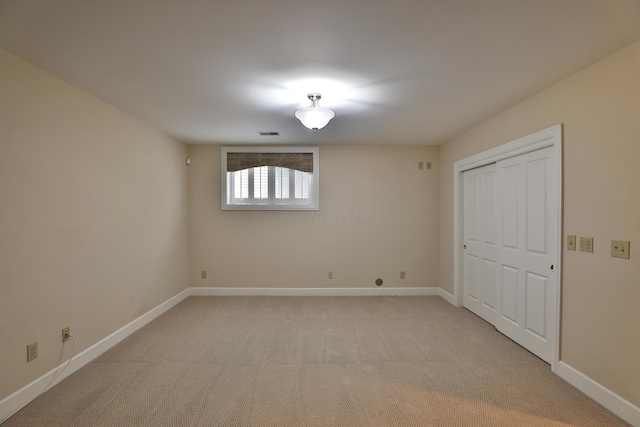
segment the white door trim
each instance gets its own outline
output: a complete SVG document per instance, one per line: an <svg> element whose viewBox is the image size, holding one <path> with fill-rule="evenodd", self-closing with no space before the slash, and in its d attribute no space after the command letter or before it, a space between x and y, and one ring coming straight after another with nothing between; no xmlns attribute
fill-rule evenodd
<svg viewBox="0 0 640 427"><path fill-rule="evenodd" d="M562 212L562 124L558 124L551 127L455 162L453 170L454 176L454 214L453 293L454 304L459 307L463 305L463 244L464 228L463 205L464 187L463 172L478 167L547 147L552 147L556 162L558 181L558 210L557 214L558 230L557 241L552 243L557 246L557 259L554 263L557 267L558 284L557 289L558 313L557 311L556 339L553 359L551 363L552 372L557 372L559 359L559 352L561 292L562 272L561 273Z"/></svg>

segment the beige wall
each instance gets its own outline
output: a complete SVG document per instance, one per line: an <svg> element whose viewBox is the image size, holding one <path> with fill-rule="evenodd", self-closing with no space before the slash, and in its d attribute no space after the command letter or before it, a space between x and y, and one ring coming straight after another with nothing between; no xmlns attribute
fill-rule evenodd
<svg viewBox="0 0 640 427"><path fill-rule="evenodd" d="M2 340L0 347L0 400L54 368L61 357L61 328L69 325L81 352L187 287L187 210L186 147L144 124L10 54L0 49L0 328ZM26 363L26 344L39 342L39 358Z"/></svg>
<svg viewBox="0 0 640 427"><path fill-rule="evenodd" d="M594 237L594 253L563 251L561 349L562 360L639 407L640 405L640 271L640 101L640 41L624 49L469 131L440 148L440 216L441 220L440 271L440 286L452 293L453 251L453 162L471 155L559 123L564 123L564 206L563 241L570 234ZM610 258L610 239L631 240L631 260Z"/></svg>
<svg viewBox="0 0 640 427"><path fill-rule="evenodd" d="M438 249L438 194L437 147L413 146L320 146L320 210L311 212L287 211L220 211L220 146L190 146L191 163L189 175L190 207L190 286L233 287L374 287L376 278L384 279L384 287L437 287ZM433 170L418 170L418 161L433 162ZM208 271L208 278L204 281L199 273L203 270ZM327 278L329 270L335 273L333 281ZM406 271L406 280L400 280L400 271Z"/></svg>
<svg viewBox="0 0 640 427"><path fill-rule="evenodd" d="M633 403L640 406L640 342L637 332L640 328L640 250L640 199L636 187L640 180L640 41L439 147L401 146L320 146L320 212L248 212L220 211L220 146L189 146L192 166L184 166L187 148L144 124L0 49L0 314L0 400L55 367L61 354L60 328L70 325L82 351L188 286L241 287L374 287L375 278L384 278L386 287L438 287L452 292L453 215L452 162L558 123L564 123L564 233L595 237L595 253L563 252L562 360ZM632 240L631 261L609 258L610 238ZM25 345L38 340L41 356L27 365ZM432 161L434 170L418 171L417 161ZM208 270L208 279L200 279L200 270ZM407 280L399 280L399 271L407 271ZM327 280L327 271L334 271L335 279Z"/></svg>

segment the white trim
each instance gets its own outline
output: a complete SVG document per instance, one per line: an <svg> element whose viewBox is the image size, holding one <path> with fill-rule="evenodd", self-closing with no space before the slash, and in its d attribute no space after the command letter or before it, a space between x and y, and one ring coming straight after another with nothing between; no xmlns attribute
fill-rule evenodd
<svg viewBox="0 0 640 427"><path fill-rule="evenodd" d="M11 395L0 401L0 424L21 409L41 394L57 384L67 377L83 367L117 344L179 303L191 294L188 288L181 292L123 327L72 358L68 366L53 383L48 384L67 361L42 376Z"/></svg>
<svg viewBox="0 0 640 427"><path fill-rule="evenodd" d="M453 304L457 307L463 306L462 273L463 264L462 255L464 218L462 209L464 192L462 175L465 171L547 147L553 148L557 168L556 172L558 179L558 235L555 244L557 248L557 261L553 264L557 266L557 309L556 340L554 347L554 355L551 361L551 371L557 372L559 359L560 339L560 321L562 265L560 261L562 252L562 175L562 124L558 124L551 127L455 162L453 167L454 215L453 270Z"/></svg>
<svg viewBox="0 0 640 427"><path fill-rule="evenodd" d="M451 304L455 306L456 306L455 299L454 295L448 292L441 288L439 288L438 287L439 291L438 295L442 298L444 299Z"/></svg>
<svg viewBox="0 0 640 427"><path fill-rule="evenodd" d="M440 288L416 287L390 287L384 288L380 287L372 288L266 288L244 287L195 287L190 288L192 296L440 296Z"/></svg>
<svg viewBox="0 0 640 427"><path fill-rule="evenodd" d="M640 427L640 408L616 394L582 373L564 362L560 362L557 374L564 380L618 416L631 425L636 427Z"/></svg>

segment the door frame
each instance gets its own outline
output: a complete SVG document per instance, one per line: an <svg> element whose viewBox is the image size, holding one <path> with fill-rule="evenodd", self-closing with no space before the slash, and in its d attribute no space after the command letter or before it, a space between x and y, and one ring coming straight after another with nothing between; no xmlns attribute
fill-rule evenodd
<svg viewBox="0 0 640 427"><path fill-rule="evenodd" d="M551 244L557 246L557 259L553 261L557 268L557 309L556 340L553 351L554 356L551 362L551 370L556 374L559 362L561 310L562 267L561 261L562 247L562 202L563 198L562 191L563 184L562 163L562 123L553 126L480 153L468 157L455 162L453 170L454 192L454 216L453 273L453 301L455 306L459 307L463 306L463 258L464 214L463 209L464 185L463 172L475 168L544 148L551 147L556 160L558 183L558 210L557 214L558 228L557 236Z"/></svg>

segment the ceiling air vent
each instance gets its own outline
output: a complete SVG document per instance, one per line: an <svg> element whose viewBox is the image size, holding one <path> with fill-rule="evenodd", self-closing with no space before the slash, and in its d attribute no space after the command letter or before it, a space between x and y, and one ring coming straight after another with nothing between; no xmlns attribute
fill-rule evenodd
<svg viewBox="0 0 640 427"><path fill-rule="evenodd" d="M278 136L279 134L279 132L271 131L269 132L260 132L258 133L262 136Z"/></svg>

